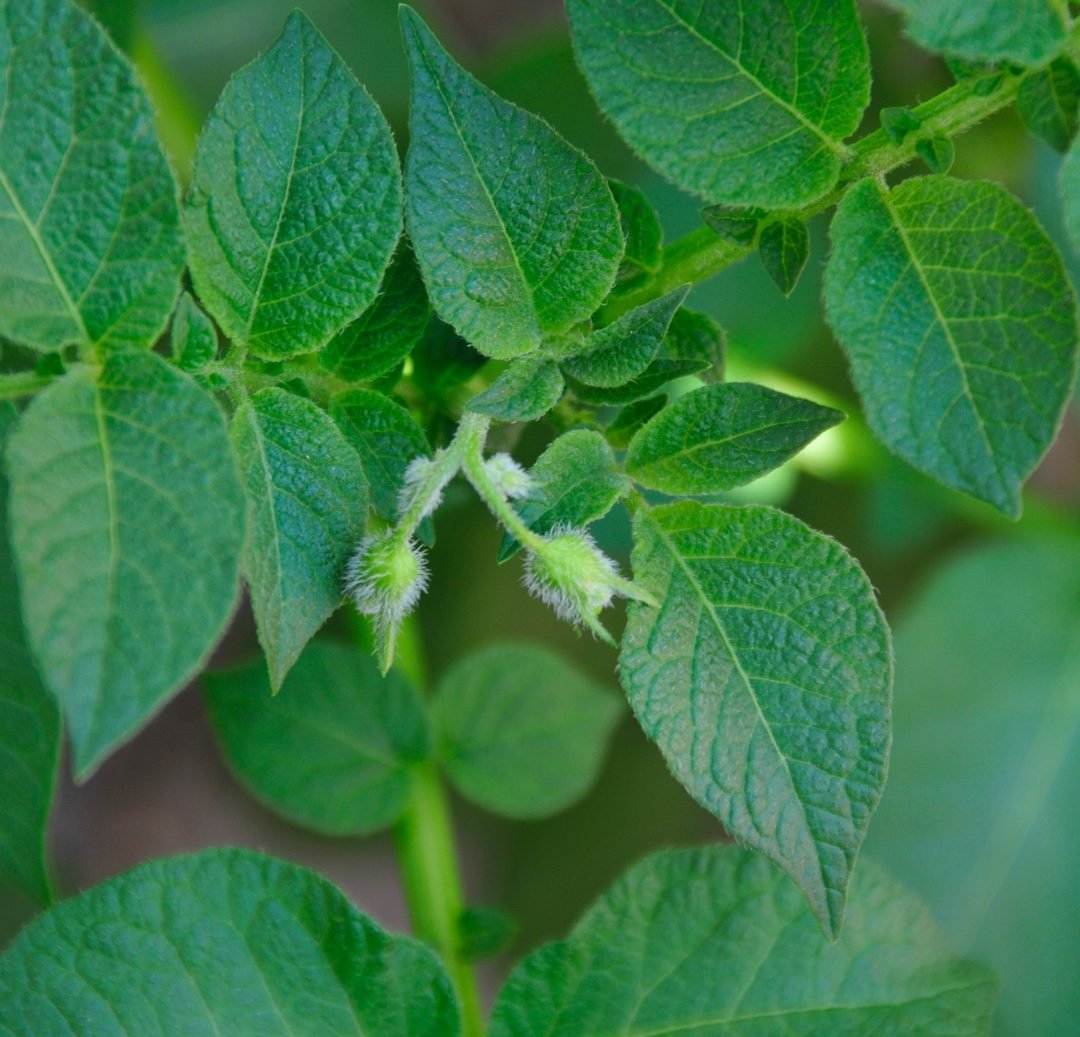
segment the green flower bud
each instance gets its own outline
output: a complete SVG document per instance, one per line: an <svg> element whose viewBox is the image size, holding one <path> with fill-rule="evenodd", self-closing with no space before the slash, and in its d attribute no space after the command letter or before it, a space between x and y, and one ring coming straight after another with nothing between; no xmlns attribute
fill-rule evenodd
<svg viewBox="0 0 1080 1037"><path fill-rule="evenodd" d="M507 453L499 453L491 456L484 463L487 475L503 494L510 499L517 499L526 496L533 487L534 481L527 471L518 464Z"/></svg>

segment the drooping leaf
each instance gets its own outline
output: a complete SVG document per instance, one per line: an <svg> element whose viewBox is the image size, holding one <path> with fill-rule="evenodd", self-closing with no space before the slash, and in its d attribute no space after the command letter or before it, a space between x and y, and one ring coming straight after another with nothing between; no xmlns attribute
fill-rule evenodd
<svg viewBox="0 0 1080 1037"><path fill-rule="evenodd" d="M181 369L190 372L199 372L215 358L218 347L217 335L211 321L188 293L183 292L173 316L170 328L170 342L174 360Z"/></svg>
<svg viewBox="0 0 1080 1037"><path fill-rule="evenodd" d="M808 230L804 222L797 219L782 219L766 225L761 234L759 242L759 253L763 264L770 277L785 296L789 296L796 286L809 258L810 243Z"/></svg>
<svg viewBox="0 0 1080 1037"><path fill-rule="evenodd" d="M872 428L888 447L911 464L945 484L983 499L1011 516L1020 514L1020 487L1051 444L1071 393L1076 364L1077 330L1075 301L1058 252L1029 211L997 184L936 176L910 179L887 191L870 179L848 191L832 223L833 251L826 270L825 295L827 318L850 359L853 377Z"/></svg>
<svg viewBox="0 0 1080 1037"><path fill-rule="evenodd" d="M639 271L654 272L659 269L662 261L663 231L658 214L643 192L638 188L610 178L608 183L618 208L625 244L623 263L619 276L629 276Z"/></svg>
<svg viewBox="0 0 1080 1037"><path fill-rule="evenodd" d="M162 331L177 296L184 255L174 180L155 132L153 109L131 66L96 23L71 0L29 0L0 8L0 335L39 351L51 351L71 342L87 347L150 346Z"/></svg>
<svg viewBox="0 0 1080 1037"><path fill-rule="evenodd" d="M825 943L797 891L777 869L737 846L661 852L630 868L585 915L566 941L541 947L518 966L499 995L492 1018L491 1037L577 1037L586 1033L611 1037L656 1037L680 1034L709 1037L862 1037L873 1033L893 1037L988 1037L996 983L987 968L955 958L930 915L917 899L870 862L864 863L852 886L849 922L835 943Z"/></svg>
<svg viewBox="0 0 1080 1037"><path fill-rule="evenodd" d="M369 381L393 371L421 340L427 327L429 310L421 278L412 253L407 247L402 246L386 274L380 293L376 300L359 318L336 335L321 352L319 358L322 365L346 381Z"/></svg>
<svg viewBox="0 0 1080 1037"><path fill-rule="evenodd" d="M1061 153L1066 152L1078 131L1078 106L1080 102L1080 72L1070 59L1060 58L1022 80L1017 97L1017 108L1027 127Z"/></svg>
<svg viewBox="0 0 1080 1037"><path fill-rule="evenodd" d="M781 465L821 433L845 419L841 412L749 382L707 386L682 396L647 423L631 440L624 463L627 474L642 486L676 495L716 493L746 484Z"/></svg>
<svg viewBox="0 0 1080 1037"><path fill-rule="evenodd" d="M1080 136L1078 136L1071 147L1061 170L1061 190L1064 207L1066 225L1075 250L1080 251Z"/></svg>
<svg viewBox="0 0 1080 1037"><path fill-rule="evenodd" d="M206 676L208 710L226 759L239 780L266 806L297 824L329 836L368 834L393 824L404 810L410 787L409 764L427 756L428 738L424 708L415 690L395 669L382 677L374 660L368 654L326 641L315 641L305 649L274 698L263 660L229 671Z"/></svg>
<svg viewBox="0 0 1080 1037"><path fill-rule="evenodd" d="M239 556L244 539L244 504L222 413L210 396L152 352L116 351L101 368L74 369L33 400L9 442L7 456L11 487L11 528L28 636L48 685L60 702L73 747L76 774L85 777L113 747L132 736L164 701L198 671L223 630L236 600Z"/></svg>
<svg viewBox="0 0 1080 1037"><path fill-rule="evenodd" d="M1080 782L1080 544L1061 536L990 544L949 559L920 592L897 630L896 748L887 790L867 843L881 860L925 897L961 949L985 959L1003 976L996 1034L1006 1037L1069 1032L1080 1012L1080 945L1077 941L1075 862L1080 854L1080 823L1074 803Z"/></svg>
<svg viewBox="0 0 1080 1037"><path fill-rule="evenodd" d="M826 934L834 938L840 930L852 867L884 783L890 738L891 650L888 630L865 574L839 544L781 512L763 506L733 507L686 502L637 512L634 525L633 578L663 604L662 609L631 602L620 658L620 675L632 707L646 733L656 741L674 775L737 839L779 863L801 888Z"/></svg>
<svg viewBox="0 0 1080 1037"><path fill-rule="evenodd" d="M612 288L624 247L618 213L605 180L590 161L536 117L499 98L456 64L411 8L402 7L402 28L412 73L410 145L406 166L408 228L434 309L471 344L490 357L507 358L530 352L548 335L554 335L589 317Z"/></svg>
<svg viewBox="0 0 1080 1037"><path fill-rule="evenodd" d="M580 402L599 406L624 405L648 398L661 390L667 384L677 379L705 372L711 366L706 359L684 360L661 355L654 359L641 374L622 385L611 388L589 386L567 376L567 384Z"/></svg>
<svg viewBox="0 0 1080 1037"><path fill-rule="evenodd" d="M42 684L27 646L21 617L15 571L8 540L7 517L7 483L0 465L0 786L3 790L4 806L0 822L0 883L9 882L39 904L50 900L50 884L45 855L46 826L52 800L60 746L60 723L55 703ZM16 412L10 403L0 403L0 454L16 422Z"/></svg>
<svg viewBox="0 0 1080 1037"><path fill-rule="evenodd" d="M462 659L445 674L435 695L433 719L438 755L455 787L472 802L501 815L516 818L538 818L563 810L585 794L598 774L609 737L622 714L621 702L553 654L537 647L520 644L491 646Z"/></svg>
<svg viewBox="0 0 1080 1037"><path fill-rule="evenodd" d="M610 324L595 331L585 339L581 351L562 360L563 370L576 381L592 387L615 388L623 385L640 375L657 355L674 315L688 294L690 285L685 285L658 299L631 310Z"/></svg>
<svg viewBox="0 0 1080 1037"><path fill-rule="evenodd" d="M362 537L368 502L367 484L361 460L333 420L314 403L278 388L261 390L238 409L232 421L231 438L247 493L249 535L241 567L250 591L260 641L266 656L272 688L277 689L306 644L341 603L344 565Z"/></svg>
<svg viewBox="0 0 1080 1037"><path fill-rule="evenodd" d="M467 409L504 421L532 421L541 417L557 404L564 392L564 380L558 365L550 358L538 354L513 360L489 388L469 401Z"/></svg>
<svg viewBox="0 0 1080 1037"><path fill-rule="evenodd" d="M250 851L229 849L149 862L61 904L27 926L0 959L1 1037L49 1037L74 1033L96 1037L204 1037L207 1033L251 1037L300 1037L317 1033L348 1037L456 1037L460 1032L459 1011L451 984L434 953L413 940L388 934L356 910L336 887L310 870Z"/></svg>
<svg viewBox="0 0 1080 1037"><path fill-rule="evenodd" d="M542 536L559 526L582 528L604 516L629 487L629 482L616 465L611 449L600 434L590 430L577 429L563 434L546 449L530 470L534 485L528 495L515 506L526 526ZM499 562L507 560L520 550L519 542L506 532L500 547Z"/></svg>
<svg viewBox="0 0 1080 1037"><path fill-rule="evenodd" d="M274 47L232 77L210 115L197 145L192 188L184 215L192 277L199 296L228 336L260 357L279 358L319 349L371 304L397 243L403 218L399 163L388 125L377 106L311 22L299 11L292 13Z"/></svg>
<svg viewBox="0 0 1080 1037"><path fill-rule="evenodd" d="M1038 65L1054 55L1064 45L1068 24L1067 8L1054 0L887 0L890 4L906 14L908 31L917 42L928 49L980 62L1010 61L1025 66Z"/></svg>
<svg viewBox="0 0 1080 1037"><path fill-rule="evenodd" d="M701 377L708 382L723 381L726 358L726 336L722 327L711 317L705 314L689 310L684 307L676 311L660 351L660 357L686 361L703 362L709 365L701 371Z"/></svg>
<svg viewBox="0 0 1080 1037"><path fill-rule="evenodd" d="M576 54L596 98L624 138L644 159L679 186L718 203L741 206L796 207L826 193L838 179L842 150L840 142L856 130L869 97L869 62L864 38L853 1L834 0L826 5L809 0L748 0L704 4L687 0L567 0Z"/></svg>

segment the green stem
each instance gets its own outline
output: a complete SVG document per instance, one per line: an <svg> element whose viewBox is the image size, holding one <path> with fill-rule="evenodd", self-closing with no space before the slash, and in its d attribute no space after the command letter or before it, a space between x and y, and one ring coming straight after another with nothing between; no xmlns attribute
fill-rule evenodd
<svg viewBox="0 0 1080 1037"><path fill-rule="evenodd" d="M55 380L54 376L45 376L39 375L34 372L18 372L6 374L0 374L0 399L15 399L35 394Z"/></svg>
<svg viewBox="0 0 1080 1037"><path fill-rule="evenodd" d="M411 790L405 813L395 829L395 842L412 923L416 936L433 946L440 954L455 985L462 1008L463 1037L482 1037L485 1030L474 970L460 948L459 923L464 907L461 881L458 873L449 806L437 768L431 760L414 766L411 775Z"/></svg>
<svg viewBox="0 0 1080 1037"><path fill-rule="evenodd" d="M818 200L784 215L805 221L837 204L852 183L869 176L882 176L909 163L916 157L916 145L920 140L935 137L952 137L965 132L1012 102L1026 73L1003 72L993 89L981 94L976 91L976 84L969 81L956 84L914 109L922 124L919 130L909 134L899 143L894 143L880 128L853 144L836 188ZM700 227L665 248L661 268L635 289L613 299L600 311L600 322L609 323L627 311L658 298L686 283L698 284L757 250L757 241L741 246L723 238L707 227Z"/></svg>

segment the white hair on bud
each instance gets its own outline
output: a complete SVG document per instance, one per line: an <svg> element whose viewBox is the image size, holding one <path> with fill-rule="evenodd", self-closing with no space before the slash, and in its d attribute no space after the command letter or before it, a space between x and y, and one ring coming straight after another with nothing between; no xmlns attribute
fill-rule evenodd
<svg viewBox="0 0 1080 1037"><path fill-rule="evenodd" d="M393 573L386 552L392 550L397 537L394 529L366 536L360 543L347 564L344 585L345 592L361 613L374 617L376 623L394 627L412 610L428 586L429 572L426 556L419 544L411 538L400 545L410 552L416 566L415 576L405 588L392 586Z"/></svg>
<svg viewBox="0 0 1080 1037"><path fill-rule="evenodd" d="M397 515L403 517L411 507L422 489L434 464L432 460L421 455L414 458L406 467L403 477L403 483L398 493L397 504ZM443 487L440 486L425 499L419 518L421 519L433 513L441 503Z"/></svg>
<svg viewBox="0 0 1080 1037"><path fill-rule="evenodd" d="M562 538L574 537L589 553L599 572L591 574L584 573L572 583L558 583L538 552L527 551L523 582L525 587L533 595L553 609L559 618L577 626L590 625L586 613L596 614L609 605L614 597L614 581L619 577L616 563L603 553L593 538L587 531L560 524L542 538L549 544L557 542Z"/></svg>
<svg viewBox="0 0 1080 1037"><path fill-rule="evenodd" d="M497 453L487 458L484 464L488 475L508 499L518 499L524 497L533 489L535 482L529 473L506 453Z"/></svg>

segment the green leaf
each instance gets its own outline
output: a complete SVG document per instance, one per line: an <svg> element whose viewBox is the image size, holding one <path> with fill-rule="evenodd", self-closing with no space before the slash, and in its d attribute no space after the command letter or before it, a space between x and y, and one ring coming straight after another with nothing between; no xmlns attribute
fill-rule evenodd
<svg viewBox="0 0 1080 1037"><path fill-rule="evenodd" d="M1025 66L1039 65L1054 55L1064 45L1068 24L1067 6L1055 0L889 0L890 4L906 14L908 21L907 30L915 40L927 49L982 62L1010 61Z"/></svg>
<svg viewBox="0 0 1080 1037"><path fill-rule="evenodd" d="M187 292L183 292L173 315L170 330L171 349L174 361L181 369L190 372L201 372L216 356L218 348L217 333L211 321Z"/></svg>
<svg viewBox="0 0 1080 1037"><path fill-rule="evenodd" d="M400 169L389 127L374 102L311 22L302 13L293 11L274 47L232 76L209 117L196 148L193 183L185 214L191 274L200 298L229 337L262 357L279 358L319 349L372 303L400 234L402 215Z"/></svg>
<svg viewBox="0 0 1080 1037"><path fill-rule="evenodd" d="M613 388L590 387L568 376L567 383L577 399L584 403L599 406L624 405L642 400L654 395L672 381L706 371L710 364L705 360L683 360L659 355L640 375L624 384Z"/></svg>
<svg viewBox="0 0 1080 1037"><path fill-rule="evenodd" d="M428 322L429 310L421 278L411 251L402 245L395 259L385 276L381 291L374 303L364 314L334 337L322 351L319 358L322 366L347 382L370 381L393 371L416 346L423 336Z"/></svg>
<svg viewBox="0 0 1080 1037"><path fill-rule="evenodd" d="M761 221L766 212L761 208L723 205L712 205L703 209L701 214L705 223L723 239L734 244L747 247L751 246L756 238Z"/></svg>
<svg viewBox="0 0 1080 1037"><path fill-rule="evenodd" d="M936 136L917 141L915 148L916 152L930 171L936 174L943 174L948 172L952 165L955 157L955 148L953 142L948 138L941 136Z"/></svg>
<svg viewBox="0 0 1080 1037"><path fill-rule="evenodd" d="M236 600L239 556L244 539L244 505L222 413L211 397L153 353L116 351L99 370L85 367L71 371L33 401L9 442L7 457L11 488L11 528L28 636L48 685L61 703L73 747L76 774L85 778L112 748L131 737L174 692L198 672L227 624Z"/></svg>
<svg viewBox="0 0 1080 1037"><path fill-rule="evenodd" d="M856 130L869 97L869 62L863 34L853 0L832 0L828 5L805 0L748 0L706 5L685 0L567 0L576 54L594 95L623 137L647 162L679 186L714 202L737 206L796 207L825 194L837 180L844 150L840 142Z"/></svg>
<svg viewBox="0 0 1080 1037"><path fill-rule="evenodd" d="M558 365L551 358L535 355L521 358L510 363L489 388L469 401L467 405L469 410L503 421L531 421L540 418L559 402L564 392L564 380Z"/></svg>
<svg viewBox="0 0 1080 1037"><path fill-rule="evenodd" d="M584 342L581 352L562 360L563 371L577 382L598 388L615 388L623 385L640 375L657 355L675 313L687 296L690 286L686 284L661 298L645 304L623 315L611 324L594 331Z"/></svg>
<svg viewBox="0 0 1080 1037"><path fill-rule="evenodd" d="M34 0L0 7L0 335L39 351L53 351L71 342L85 347L150 346L161 333L176 301L184 258L174 180L156 135L153 109L132 68L96 23L70 0Z"/></svg>
<svg viewBox="0 0 1080 1037"><path fill-rule="evenodd" d="M869 841L880 858L926 897L952 937L1000 971L1003 980L998 1033L1011 1035L1067 1033L1080 1013L1080 989L1071 979L1080 973L1080 946L1076 938L1076 861L1080 855L1080 826L1075 803L1080 773L1080 546L1074 538L1050 537L1027 541L997 542L951 557L919 593L897 631L896 747L887 791Z"/></svg>
<svg viewBox="0 0 1080 1037"><path fill-rule="evenodd" d="M881 127L892 143L899 145L912 133L919 130L922 126L922 119L908 107L886 107L880 111L879 116Z"/></svg>
<svg viewBox="0 0 1080 1037"><path fill-rule="evenodd" d="M1027 128L1060 152L1066 152L1078 131L1078 106L1080 102L1080 72L1070 59L1059 58L1046 67L1022 80L1017 97L1017 108Z"/></svg>
<svg viewBox="0 0 1080 1037"><path fill-rule="evenodd" d="M402 30L412 73L410 141L406 170L408 228L434 309L467 340L487 356L507 358L533 351L544 337L554 335L589 317L612 288L624 246L617 211L606 182L591 161L556 134L545 122L496 96L455 63L411 8L401 7Z"/></svg>
<svg viewBox="0 0 1080 1037"><path fill-rule="evenodd" d="M0 880L10 883L41 904L50 900L50 884L45 853L46 826L54 791L60 744L60 723L55 703L44 687L29 652L22 623L14 565L9 548L7 524L8 501L7 482L0 467L0 786L4 791L4 807L0 833ZM0 403L0 448L6 441L16 422L16 412L10 403Z"/></svg>
<svg viewBox="0 0 1080 1037"><path fill-rule="evenodd" d="M607 1037L656 1037L679 1034L697 1037L865 1037L988 1037L996 984L988 969L954 958L938 928L921 903L869 861L853 883L849 923L835 943L824 942L798 893L776 868L735 846L661 852L632 867L592 906L565 942L547 945L526 958L510 976L494 1008L490 1037L575 1037L585 1034Z"/></svg>
<svg viewBox="0 0 1080 1037"><path fill-rule="evenodd" d="M330 413L360 458L371 494L371 502L378 514L389 522L397 521L398 513L398 498L404 482L405 471L411 461L420 456L429 457L432 451L423 433L406 408L373 390L355 389L337 395L330 401Z"/></svg>
<svg viewBox="0 0 1080 1037"><path fill-rule="evenodd" d="M625 471L640 485L674 495L712 494L744 485L780 466L822 432L844 420L842 412L750 383L732 383L705 387L682 396L646 424L631 441L625 460Z"/></svg>
<svg viewBox="0 0 1080 1037"><path fill-rule="evenodd" d="M331 418L312 402L278 388L267 388L239 407L232 421L231 438L247 493L249 534L241 569L250 589L260 642L265 652L273 689L278 688L305 645L341 603L343 567L363 536L368 501L367 484L360 458Z"/></svg>
<svg viewBox="0 0 1080 1037"><path fill-rule="evenodd" d="M700 804L718 817L735 838L779 863L803 891L827 936L839 934L851 870L885 780L890 735L891 651L888 629L865 574L839 544L784 513L763 506L731 507L685 502L636 513L634 525L633 579L664 604L660 609L632 602L620 657L620 676L641 726L657 743L674 775Z"/></svg>
<svg viewBox="0 0 1080 1037"><path fill-rule="evenodd" d="M460 1034L459 1009L450 982L434 953L413 940L389 935L354 908L338 888L308 869L245 850L227 849L149 862L67 901L27 925L0 960L1 1037L49 1037L76 1033L83 1037L199 1037L212 1033L237 1037L303 1037L314 1034L354 1037L455 1037Z"/></svg>
<svg viewBox="0 0 1080 1037"><path fill-rule="evenodd" d="M937 176L908 179L889 192L870 179L849 190L832 223L833 250L826 270L825 297L827 318L850 359L853 377L872 429L892 451L944 484L985 500L1012 517L1020 514L1022 485L1051 444L1072 390L1076 364L1077 330L1075 300L1058 252L1029 211L997 184Z"/></svg>
<svg viewBox="0 0 1080 1037"><path fill-rule="evenodd" d="M560 526L582 528L604 516L629 488L629 482L616 465L612 450L598 432L580 429L565 433L552 442L532 467L530 474L534 485L528 495L515 506L525 525L541 536ZM518 541L506 532L499 549L499 562L505 561L521 550Z"/></svg>
<svg viewBox="0 0 1080 1037"><path fill-rule="evenodd" d="M662 264L663 232L658 214L643 192L637 188L614 179L609 179L608 184L618 208L625 245L622 270L620 276L629 276L638 271L656 272Z"/></svg>
<svg viewBox="0 0 1080 1037"><path fill-rule="evenodd" d="M261 803L299 825L324 834L341 836L371 833L393 824L404 810L410 787L409 764L428 755L428 736L424 708L415 690L395 669L382 678L374 660L366 654L331 642L317 641L308 646L274 698L262 659L235 670L206 675L207 703L216 734L231 769Z"/></svg>
<svg viewBox="0 0 1080 1037"><path fill-rule="evenodd" d="M640 428L666 406L667 401L664 396L656 396L631 404L621 410L612 422L604 430L604 438L614 448L620 450L626 449L633 437Z"/></svg>
<svg viewBox="0 0 1080 1037"><path fill-rule="evenodd" d="M458 936L462 953L468 960L479 960L496 956L507 949L517 934L518 925L513 918L500 911L483 908L467 908L460 916L458 924Z"/></svg>
<svg viewBox="0 0 1080 1037"><path fill-rule="evenodd" d="M462 659L445 674L435 696L433 717L438 755L452 783L467 799L500 815L518 819L544 817L563 810L585 795L599 773L608 740L623 711L620 702L549 651L523 644L491 646Z"/></svg>
<svg viewBox="0 0 1080 1037"><path fill-rule="evenodd" d="M1080 136L1074 142L1061 169L1060 182L1065 214L1066 225L1075 250L1080 251Z"/></svg>
<svg viewBox="0 0 1080 1037"><path fill-rule="evenodd" d="M789 296L796 286L809 258L809 234L805 223L797 219L784 219L766 225L761 234L759 244L759 253L766 272L785 296Z"/></svg>
<svg viewBox="0 0 1080 1037"><path fill-rule="evenodd" d="M726 336L722 327L712 318L705 314L681 308L675 314L661 348L660 357L695 362L704 362L708 366L700 373L703 380L711 382L722 381L724 377L726 353Z"/></svg>
<svg viewBox="0 0 1080 1037"><path fill-rule="evenodd" d="M433 315L429 320L425 332L413 353L413 381L428 394L437 397L443 397L471 379L488 360L470 346L448 325Z"/></svg>

